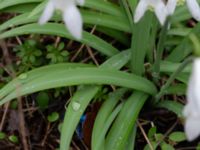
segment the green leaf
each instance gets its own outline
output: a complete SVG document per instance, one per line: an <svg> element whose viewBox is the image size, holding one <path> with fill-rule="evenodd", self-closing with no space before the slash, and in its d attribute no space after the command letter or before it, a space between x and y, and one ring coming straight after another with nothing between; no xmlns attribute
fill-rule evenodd
<svg viewBox="0 0 200 150"><path fill-rule="evenodd" d="M143 74L144 72L144 61L146 54L147 51L149 47L150 35L151 26L152 22L152 16L149 12L148 14L146 14L144 18L142 18L136 25L135 23L133 29L132 33L131 50L131 71L139 75Z"/></svg>
<svg viewBox="0 0 200 150"><path fill-rule="evenodd" d="M184 132L181 132L178 131L174 132L169 135L169 139L175 142L181 142L186 140L186 136Z"/></svg>
<svg viewBox="0 0 200 150"><path fill-rule="evenodd" d="M101 88L101 86L83 86L83 87L78 89L78 90L71 99L66 111L61 134L61 139L60 148L61 150L65 150L69 148L70 143L74 132L82 115L90 101L92 100ZM110 69L108 68L114 69L116 70L121 68L128 62L130 58L129 51L124 51L112 57L103 63L100 67L101 68L105 68ZM74 111L72 108L73 103L77 103L77 101L80 105L80 111Z"/></svg>
<svg viewBox="0 0 200 150"><path fill-rule="evenodd" d="M157 143L154 141L150 141L151 144L153 148L153 150L156 150L157 146ZM144 147L144 150L152 150L148 144Z"/></svg>
<svg viewBox="0 0 200 150"><path fill-rule="evenodd" d="M196 148L196 150L200 150L200 144L199 142Z"/></svg>
<svg viewBox="0 0 200 150"><path fill-rule="evenodd" d="M0 34L0 38L5 38L22 35L31 34L43 34L56 35L58 36L67 38L71 39L75 40L74 39L67 31L64 25L55 23L48 23L42 26L38 24L32 24L26 25L19 27L13 29ZM102 53L108 56L111 56L118 53L118 50L108 43L98 37L94 35L84 31L83 34L82 40L80 42L87 45L92 47Z"/></svg>
<svg viewBox="0 0 200 150"><path fill-rule="evenodd" d="M174 146L171 146L171 145L164 142L162 142L161 145L161 150L176 150L172 147Z"/></svg>
<svg viewBox="0 0 200 150"><path fill-rule="evenodd" d="M148 132L148 137L149 139L153 139L155 134L156 134L157 130L156 126L152 127L151 127Z"/></svg>
<svg viewBox="0 0 200 150"><path fill-rule="evenodd" d="M162 100L164 101L160 101L156 106L157 107L165 108L175 113L177 116L182 118L183 116L183 112L182 114L183 108L183 104L179 103L179 102L167 100Z"/></svg>
<svg viewBox="0 0 200 150"><path fill-rule="evenodd" d="M20 92L17 90L10 91L10 93L4 98L3 99L4 95L3 94L0 103L1 105L6 102L18 96L21 96L32 93L47 89L55 88L60 87L77 85L84 84L100 84L115 85L133 89L145 92L146 93L153 95L157 92L155 85L151 82L145 78L128 73L120 71L116 71L112 69L106 69L89 67L85 68L75 68L65 69L65 67L61 68L60 69L56 71L51 69L52 68L45 67L45 70L49 70L45 73L41 66L41 70L40 76L39 76L33 80L28 80L30 81L26 83L25 84L23 80L27 80L29 78L34 78L31 76L36 76L30 71L24 74L28 75L27 76L27 79L21 78L23 74L15 79L15 81L12 85L8 85L8 86L12 86L14 88L19 86L20 84ZM0 93L6 93L7 88L6 85L4 90L4 88L0 90Z"/></svg>
<svg viewBox="0 0 200 150"><path fill-rule="evenodd" d="M56 112L51 113L50 116L49 114L47 118L49 122L54 122L58 120L59 118L59 114Z"/></svg>
<svg viewBox="0 0 200 150"><path fill-rule="evenodd" d="M109 2L110 1L95 0L96 1L92 0L86 0L85 4L83 5L86 7L88 7L94 9L99 10L103 12L107 13L120 17L125 17L125 15L122 9L118 6L113 3Z"/></svg>
<svg viewBox="0 0 200 150"><path fill-rule="evenodd" d="M0 9L1 10L11 6L22 4L33 3L33 2L38 3L36 2L40 2L43 0L8 0L10 1L5 0L1 2Z"/></svg>
<svg viewBox="0 0 200 150"><path fill-rule="evenodd" d="M194 34L199 35L200 31L200 23L199 23L191 30L190 34L183 39L180 44L177 45L167 57L166 60L169 61L175 62L179 62L181 61L189 55L193 50L193 45L189 38L191 34Z"/></svg>
<svg viewBox="0 0 200 150"><path fill-rule="evenodd" d="M17 109L18 103L18 101L17 100L13 100L12 102L11 100L10 108L13 109Z"/></svg>
<svg viewBox="0 0 200 150"><path fill-rule="evenodd" d="M112 114L114 108L120 99L124 94L127 90L128 89L119 89L114 92L109 94L109 95L108 99L104 102L99 111L95 120L95 121L92 134L92 150L101 150L105 143L104 144L104 140L106 133L106 132L109 126L107 128L105 125L110 115L111 114ZM100 129L102 130L99 130Z"/></svg>
<svg viewBox="0 0 200 150"><path fill-rule="evenodd" d="M37 103L40 108L43 109L47 107L49 103L49 97L47 93L45 92L39 92L39 93L36 98Z"/></svg>
<svg viewBox="0 0 200 150"><path fill-rule="evenodd" d="M0 132L0 140L1 140L5 139L6 135L4 132Z"/></svg>
<svg viewBox="0 0 200 150"><path fill-rule="evenodd" d="M42 75L41 74L41 73L44 74L49 71L51 70L56 72L57 70L74 68L87 67L91 66L91 65L76 63L77 64L73 63L59 63L61 64L51 65L46 66L39 68L37 68L31 71L28 72L30 73L22 73L24 74L19 75L19 79L20 79L22 84L24 84ZM4 91L0 90L0 99L1 99L6 95L11 92L11 91L16 89L17 88L12 85L18 82L18 79L15 79L11 81L4 87ZM32 75L30 76L29 74L30 74Z"/></svg>
<svg viewBox="0 0 200 150"><path fill-rule="evenodd" d="M124 18L120 18L118 17L105 14L102 14L97 12L93 12L86 10L82 10L84 11L81 11L83 17L83 21L85 24L89 24L101 26L106 27L113 29L116 29L120 31L130 32L131 30L129 25L126 19ZM25 13L12 18L0 26L0 30L4 30L10 27L21 25L23 24L34 23L38 22L38 20L40 16L38 15L37 15L30 17L30 13ZM58 21L62 20L61 16L56 15L50 19L53 21Z"/></svg>
<svg viewBox="0 0 200 150"><path fill-rule="evenodd" d="M123 106L123 107L113 124L106 138L106 149L111 150L120 150L124 149L127 143L127 141L130 135L136 120L141 109L144 103L148 97L148 95L140 92L135 91L127 100Z"/></svg>
<svg viewBox="0 0 200 150"><path fill-rule="evenodd" d="M15 143L19 143L19 140L17 136L15 135L11 135L7 138L12 142Z"/></svg>

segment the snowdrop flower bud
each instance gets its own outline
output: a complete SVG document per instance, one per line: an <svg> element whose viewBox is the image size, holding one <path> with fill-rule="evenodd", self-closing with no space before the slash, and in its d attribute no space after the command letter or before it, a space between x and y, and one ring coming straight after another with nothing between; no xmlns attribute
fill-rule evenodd
<svg viewBox="0 0 200 150"><path fill-rule="evenodd" d="M195 0L186 0L187 6L191 14L194 18L195 19L198 21L200 21L200 8L198 2Z"/></svg>
<svg viewBox="0 0 200 150"><path fill-rule="evenodd" d="M140 0L140 1L137 6L135 12L134 18L134 22L137 23L143 16L146 11L149 7L154 9L156 15L161 25L163 25L165 21L168 14L168 13L165 3L164 4L163 0Z"/></svg>
<svg viewBox="0 0 200 150"><path fill-rule="evenodd" d="M62 16L66 27L69 31L75 38L80 40L82 36L82 29L83 23L81 15L76 5L78 5L77 4L82 6L84 4L84 0L49 0L49 1L46 6L42 15L39 20L40 25L41 24L44 24L51 18L53 14L55 9L57 9L61 11L62 12Z"/></svg>
<svg viewBox="0 0 200 150"><path fill-rule="evenodd" d="M186 119L185 125L185 129L186 135L188 140L191 141L198 137L200 134L200 58L196 58L194 61L193 65L193 69L189 80L187 92L187 103L184 109L183 113Z"/></svg>

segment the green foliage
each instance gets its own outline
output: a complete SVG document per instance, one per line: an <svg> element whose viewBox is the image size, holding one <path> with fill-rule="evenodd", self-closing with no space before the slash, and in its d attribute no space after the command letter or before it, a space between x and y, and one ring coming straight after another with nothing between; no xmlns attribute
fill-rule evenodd
<svg viewBox="0 0 200 150"><path fill-rule="evenodd" d="M48 108L50 99L58 99L66 93L70 86L75 86L70 94L70 100L67 107L61 131L60 148L62 150L68 149L74 132L82 115L92 100L104 100L96 119L92 135L92 150L110 149L119 150L125 149L127 145L131 145L129 149L134 147L135 140L128 140L131 138L135 139L136 131L136 121L143 106L146 100L153 100L149 102L154 106L167 109L175 113L180 118L184 117L182 116L183 105L173 99L176 96L181 96L185 94L189 74L191 70L191 66L186 67L188 63L186 58L193 53L192 51L199 48L199 43L200 23L194 23L193 28L186 24L191 17L185 9L181 5L176 11L174 15L169 18L170 29L166 23L164 28L159 25L154 16L149 10L138 24L134 24L132 20L137 2L136 0L120 1L86 0L84 8L80 8L84 24L83 38L79 41L74 42L75 46L74 52L77 52L76 46L84 45L91 48L97 54L94 59L102 63L98 68L92 65L80 63L67 63L70 59L71 53L69 54L66 41L70 42L75 40L69 33L61 21L61 15L56 13L51 19L51 23L47 23L42 26L37 23L41 13L45 6L46 1L40 0L17 0L1 1L0 11L3 12L15 13L14 17L5 22L0 25L0 39L23 36L22 44L16 47L13 55L17 56L17 61L13 60L15 70L17 75L21 74L11 81L12 77L8 75L4 78L5 71L0 67L0 105L22 96L36 92L36 102L41 109ZM176 145L186 139L184 133L175 131L166 136L158 132L156 127L152 127L148 132L148 137L153 148L155 149L159 148L163 150L173 150ZM23 35L30 35L34 38L36 34L44 34L48 36L55 36L61 38L60 43L49 43L44 45L40 41ZM49 122L56 122L59 118L58 112L53 112L47 118ZM17 136L12 135L8 139L14 143L19 143ZM16 108L16 101L11 103L11 108ZM147 150L151 148L148 144L143 148ZM84 47L81 52L86 55ZM62 38L67 38L64 43ZM18 92L15 87L20 87ZM58 88L60 89L50 90L53 88Z"/></svg>
<svg viewBox="0 0 200 150"><path fill-rule="evenodd" d="M12 100L14 101L11 101L10 107L11 109L15 109L16 111L18 104L17 100Z"/></svg>
<svg viewBox="0 0 200 150"><path fill-rule="evenodd" d="M156 126L154 126L150 128L148 132L148 138L151 144L154 148L155 150L158 146L162 149L160 150L175 150L174 146L181 142L185 141L186 139L185 133L183 132L177 131L173 132L167 136L166 137L161 133L157 133L157 129ZM149 145L147 144L144 149L146 150L150 150L151 149ZM160 143L159 145L157 144Z"/></svg>
<svg viewBox="0 0 200 150"><path fill-rule="evenodd" d="M169 139L172 141L177 142L181 142L186 140L186 136L184 132L180 132L176 131L177 132L174 132L169 135Z"/></svg>
<svg viewBox="0 0 200 150"><path fill-rule="evenodd" d="M0 132L0 140L1 140L5 139L6 135L4 132Z"/></svg>
<svg viewBox="0 0 200 150"><path fill-rule="evenodd" d="M48 118L48 121L52 123L53 122L57 121L59 118L59 114L56 112L52 112L49 116L48 114L47 120Z"/></svg>
<svg viewBox="0 0 200 150"><path fill-rule="evenodd" d="M171 145L164 142L161 144L161 149L164 150L175 150L175 147L174 149L172 145L171 147Z"/></svg>
<svg viewBox="0 0 200 150"><path fill-rule="evenodd" d="M47 53L46 58L50 60L50 63L54 63L52 64L57 63L65 62L69 59L68 58L69 53L64 49L64 45L65 46L63 42L62 42L57 46L59 47L52 46L54 45L49 45L45 48L47 48Z"/></svg>
<svg viewBox="0 0 200 150"><path fill-rule="evenodd" d="M15 48L16 54L20 59L21 67L25 67L26 66L23 71L28 70L30 68L34 68L32 67L41 65L41 61L40 56L42 55L42 51L38 48L37 41L33 40L29 40L25 41L22 45L20 45Z"/></svg>
<svg viewBox="0 0 200 150"><path fill-rule="evenodd" d="M49 101L50 99L47 92L39 92L36 98L36 101L38 105L41 109L44 109L48 107Z"/></svg>
<svg viewBox="0 0 200 150"><path fill-rule="evenodd" d="M10 135L8 138L11 142L16 144L19 143L19 140L17 136L15 135Z"/></svg>

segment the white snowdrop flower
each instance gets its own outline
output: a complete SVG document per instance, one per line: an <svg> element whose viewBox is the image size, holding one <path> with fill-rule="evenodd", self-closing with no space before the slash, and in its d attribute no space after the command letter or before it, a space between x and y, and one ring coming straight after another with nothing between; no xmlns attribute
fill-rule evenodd
<svg viewBox="0 0 200 150"><path fill-rule="evenodd" d="M164 4L163 0L140 0L140 1L137 6L135 12L134 18L134 22L137 23L143 16L147 10L149 8L153 8L153 10L154 10L157 17L161 25L163 25L165 21L168 14L168 13L165 3Z"/></svg>
<svg viewBox="0 0 200 150"><path fill-rule="evenodd" d="M198 137L200 134L200 58L196 58L194 61L193 66L193 70L192 70L188 85L187 94L187 103L184 109L183 113L186 119L185 124L185 129L186 135L188 140L191 141Z"/></svg>
<svg viewBox="0 0 200 150"><path fill-rule="evenodd" d="M194 19L197 19L195 20L200 21L200 8L198 2L195 0L186 0L187 6L190 12Z"/></svg>
<svg viewBox="0 0 200 150"><path fill-rule="evenodd" d="M169 15L173 15L174 12L177 4L177 0L168 0L166 5L167 9Z"/></svg>
<svg viewBox="0 0 200 150"><path fill-rule="evenodd" d="M77 39L81 39L82 35L82 29L83 23L81 15L76 5L78 5L77 4L82 6L84 4L84 0L49 0L49 1L46 6L42 15L39 20L40 25L41 24L44 24L51 18L53 14L55 9L59 10L62 12L62 16L66 27L71 34Z"/></svg>

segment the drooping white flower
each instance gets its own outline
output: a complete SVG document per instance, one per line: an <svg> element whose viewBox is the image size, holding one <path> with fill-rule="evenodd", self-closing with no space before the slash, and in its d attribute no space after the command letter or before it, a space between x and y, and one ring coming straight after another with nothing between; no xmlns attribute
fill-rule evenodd
<svg viewBox="0 0 200 150"><path fill-rule="evenodd" d="M177 4L177 0L168 0L166 5L169 16L170 14L171 16L174 12Z"/></svg>
<svg viewBox="0 0 200 150"><path fill-rule="evenodd" d="M62 12L62 16L66 27L71 34L77 39L81 39L82 35L82 29L83 23L81 15L76 5L78 5L77 4L82 6L84 4L84 0L49 0L49 1L46 6L42 15L39 20L40 25L41 24L44 24L51 18L53 14L55 9L57 9L61 11Z"/></svg>
<svg viewBox="0 0 200 150"><path fill-rule="evenodd" d="M188 140L191 141L198 137L200 134L200 58L196 58L194 61L193 66L193 70L192 70L188 85L187 94L187 103L184 109L183 113L186 119L185 124L185 129L186 135Z"/></svg>
<svg viewBox="0 0 200 150"><path fill-rule="evenodd" d="M137 23L143 16L149 7L154 9L152 10L154 10L157 17L161 25L163 25L165 21L168 14L168 13L165 3L164 4L163 0L140 0L140 1L137 6L135 12L134 18L134 22Z"/></svg>
<svg viewBox="0 0 200 150"><path fill-rule="evenodd" d="M198 21L200 21L200 8L198 3L197 0L173 0L168 0L167 5L166 4L169 14L171 15L173 14L176 7L177 3L179 3L183 4L184 2L185 1L186 1L187 6L190 13L191 13L192 17Z"/></svg>
<svg viewBox="0 0 200 150"><path fill-rule="evenodd" d="M198 2L195 0L186 0L187 6L190 12L194 19L197 19L195 20L200 21L200 8Z"/></svg>

